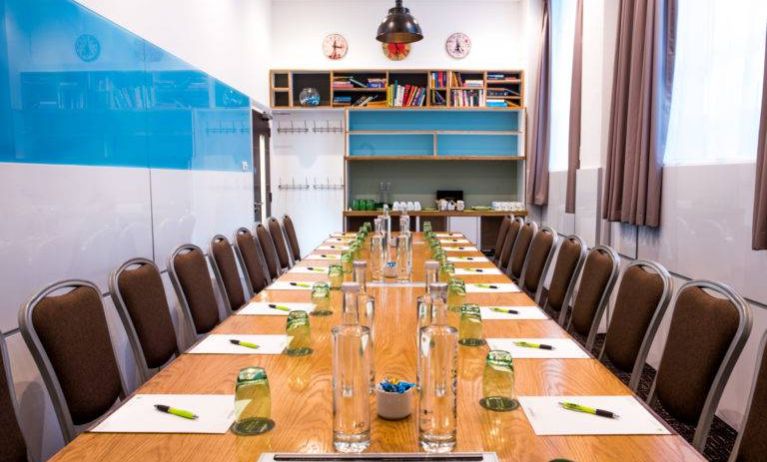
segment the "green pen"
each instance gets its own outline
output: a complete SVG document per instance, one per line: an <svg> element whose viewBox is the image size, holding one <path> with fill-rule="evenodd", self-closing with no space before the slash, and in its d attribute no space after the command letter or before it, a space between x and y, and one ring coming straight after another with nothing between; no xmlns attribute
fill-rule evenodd
<svg viewBox="0 0 767 462"><path fill-rule="evenodd" d="M155 404L154 406L156 410L165 413L192 420L198 419L197 415L190 411L185 410L171 407L166 405L159 404Z"/></svg>
<svg viewBox="0 0 767 462"><path fill-rule="evenodd" d="M475 259L472 257L458 257L459 259L464 260L472 261Z"/></svg>
<svg viewBox="0 0 767 462"><path fill-rule="evenodd" d="M235 345L241 346L253 349L258 349L261 347L260 346L254 343L245 341L241 341L236 339L230 339L230 343L234 344Z"/></svg>
<svg viewBox="0 0 767 462"><path fill-rule="evenodd" d="M324 273L328 270L325 268L319 268L311 267L307 267L308 270L314 272L320 273Z"/></svg>
<svg viewBox="0 0 767 462"><path fill-rule="evenodd" d="M513 314L518 314L520 313L516 310L510 309L503 309L499 307L490 307L489 309L492 311L500 313Z"/></svg>
<svg viewBox="0 0 767 462"><path fill-rule="evenodd" d="M269 304L269 308L270 308L287 312L289 312L291 311L289 307L283 305Z"/></svg>
<svg viewBox="0 0 767 462"><path fill-rule="evenodd" d="M291 287L292 286L308 288L311 288L311 285L306 283L292 282L290 282Z"/></svg>
<svg viewBox="0 0 767 462"><path fill-rule="evenodd" d="M478 273L482 273L484 272L483 269L475 268L468 268L467 271L475 272Z"/></svg>
<svg viewBox="0 0 767 462"><path fill-rule="evenodd" d="M620 416L610 411L590 407L570 402L559 402L558 404L563 408L567 410L578 412L586 413L603 417L611 418L616 419Z"/></svg>
<svg viewBox="0 0 767 462"><path fill-rule="evenodd" d="M489 284L485 284L479 283L474 285L481 288L492 289L498 289L499 287L495 285Z"/></svg>
<svg viewBox="0 0 767 462"><path fill-rule="evenodd" d="M553 346L547 344L543 344L535 343L524 341L515 341L514 344L519 347L530 348L534 348L546 350L554 350Z"/></svg>

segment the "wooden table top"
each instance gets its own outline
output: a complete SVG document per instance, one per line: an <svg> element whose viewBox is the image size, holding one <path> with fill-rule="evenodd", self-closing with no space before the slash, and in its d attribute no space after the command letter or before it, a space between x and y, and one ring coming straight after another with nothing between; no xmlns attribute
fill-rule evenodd
<svg viewBox="0 0 767 462"><path fill-rule="evenodd" d="M272 396L272 417L277 424L271 432L257 436L174 434L81 434L52 459L56 461L256 461L261 452L332 452L331 328L340 322L341 294L335 290L331 297L335 312L332 316L311 318L314 353L303 358L283 355L182 355L138 389L135 393L232 394L238 370L255 364L265 367L269 377ZM501 460L547 461L556 458L567 458L575 461L704 460L682 437L676 435L626 436L536 436L521 408L511 412L499 413L486 410L478 404L482 391L482 374L487 347L469 347L459 346L457 451L495 451ZM389 287L370 287L376 299L376 332L375 364L377 381L389 376L415 381L416 372L416 299L425 290L421 287ZM630 390L598 361L593 359L514 359L517 395L630 395ZM371 395L372 442L368 452L420 452L415 414L401 421L386 421L376 417L374 399ZM484 320L485 337L568 337L567 333L553 320ZM284 334L286 320L284 316L235 316L222 322L213 332L220 334ZM467 301L485 304L510 305L535 305L531 299L521 292L498 294L467 294ZM309 291L272 291L267 289L253 299L288 302L309 301ZM414 242L414 281L423 281L423 266L428 252L419 233ZM464 276L468 282L509 282L505 275ZM324 274L290 274L283 275L282 281L323 280ZM456 266L492 267L491 261L460 263ZM304 261L302 265L327 266L330 262Z"/></svg>

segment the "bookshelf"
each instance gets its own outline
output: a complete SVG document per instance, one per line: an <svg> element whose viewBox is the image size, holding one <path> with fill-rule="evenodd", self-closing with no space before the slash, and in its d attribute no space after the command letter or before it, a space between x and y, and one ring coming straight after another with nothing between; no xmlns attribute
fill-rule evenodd
<svg viewBox="0 0 767 462"><path fill-rule="evenodd" d="M374 108L379 109L423 108L438 109L477 109L518 110L524 108L524 70L452 70L442 69L420 70L370 70L360 69L356 70L270 70L270 84L271 106L276 109ZM299 93L308 86L317 89L321 97L319 106L304 107L299 104Z"/></svg>

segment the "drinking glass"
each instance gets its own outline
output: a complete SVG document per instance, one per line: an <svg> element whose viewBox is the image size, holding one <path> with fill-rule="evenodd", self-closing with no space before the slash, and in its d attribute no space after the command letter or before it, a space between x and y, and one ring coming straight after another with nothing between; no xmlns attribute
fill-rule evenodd
<svg viewBox="0 0 767 462"><path fill-rule="evenodd" d="M240 370L236 380L235 391L235 420L232 426L232 430L235 434L243 436L261 434L267 432L273 428L275 424L271 417L271 402L269 385L266 372L262 367L249 367Z"/></svg>
<svg viewBox="0 0 767 462"><path fill-rule="evenodd" d="M384 243L383 235L379 233L375 233L371 238L371 242L369 258L371 271L371 276L373 280L380 281L383 279L383 275L382 268L385 262L384 253Z"/></svg>
<svg viewBox="0 0 767 462"><path fill-rule="evenodd" d="M455 265L451 263L445 263L440 265L440 281L446 283L453 279L455 275Z"/></svg>
<svg viewBox="0 0 767 462"><path fill-rule="evenodd" d="M465 281L455 278L449 279L448 288L448 307L450 311L459 312L465 301L466 292Z"/></svg>
<svg viewBox="0 0 767 462"><path fill-rule="evenodd" d="M288 313L286 327L286 333L290 340L286 352L289 356L303 356L311 354L313 351L311 347L311 335L309 317L306 311L300 310L296 310Z"/></svg>
<svg viewBox="0 0 767 462"><path fill-rule="evenodd" d="M312 311L312 315L319 316L328 316L333 314L330 302L330 285L325 282L316 282L312 285L311 300L315 305L315 309Z"/></svg>
<svg viewBox="0 0 767 462"><path fill-rule="evenodd" d="M518 408L519 403L515 397L514 388L514 371L512 357L508 351L500 350L491 350L487 355L486 362L483 374L483 397L480 401L481 406L487 409L495 411L510 411Z"/></svg>
<svg viewBox="0 0 767 462"><path fill-rule="evenodd" d="M370 364L369 357L370 333L367 327L356 324L342 324L332 328L333 346L332 366L333 370L332 386L333 392L333 443L336 450L343 453L357 453L362 452L369 447L371 420L369 394L370 396Z"/></svg>
<svg viewBox="0 0 767 462"><path fill-rule="evenodd" d="M459 344L466 346L479 346L487 344L483 337L483 331L480 307L476 304L463 304L460 312L459 335Z"/></svg>
<svg viewBox="0 0 767 462"><path fill-rule="evenodd" d="M350 247L349 251L342 253L341 258L342 269L344 274L348 274L352 273L352 266L354 257L352 253L353 251L352 249L354 245L353 243Z"/></svg>
<svg viewBox="0 0 767 462"><path fill-rule="evenodd" d="M344 279L343 267L339 264L330 264L328 271L330 287L331 290L339 290Z"/></svg>

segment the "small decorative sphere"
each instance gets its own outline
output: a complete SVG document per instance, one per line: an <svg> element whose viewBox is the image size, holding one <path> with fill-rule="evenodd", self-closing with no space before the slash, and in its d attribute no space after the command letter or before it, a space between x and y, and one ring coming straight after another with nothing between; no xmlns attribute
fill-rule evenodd
<svg viewBox="0 0 767 462"><path fill-rule="evenodd" d="M302 89L299 95L299 101L302 106L319 106L321 98L319 93L317 89L310 87Z"/></svg>

